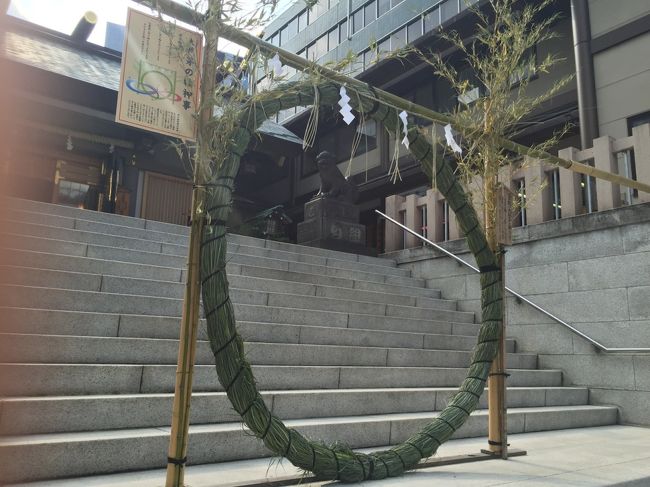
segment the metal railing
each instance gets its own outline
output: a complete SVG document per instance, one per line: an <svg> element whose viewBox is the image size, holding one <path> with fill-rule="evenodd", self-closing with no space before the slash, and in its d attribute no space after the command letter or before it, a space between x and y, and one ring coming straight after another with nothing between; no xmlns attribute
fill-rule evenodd
<svg viewBox="0 0 650 487"><path fill-rule="evenodd" d="M570 324L559 318L519 293L506 286L505 290L515 297L520 301L526 303L553 320L568 329L588 342L600 351L607 353L650 353L650 348L637 348L615 347L613 348L607 347L574 327ZM452 259L478 273L480 272L478 268L469 263L414 231L378 210L374 211L385 219L395 224L407 232L421 240Z"/></svg>

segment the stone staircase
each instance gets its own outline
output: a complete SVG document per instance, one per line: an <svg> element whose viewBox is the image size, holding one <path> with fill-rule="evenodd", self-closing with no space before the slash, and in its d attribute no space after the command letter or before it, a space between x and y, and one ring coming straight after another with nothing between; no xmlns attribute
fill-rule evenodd
<svg viewBox="0 0 650 487"><path fill-rule="evenodd" d="M0 270L0 463L5 483L162 468L166 462L188 233L185 227L15 199L2 199ZM455 302L444 300L438 290L429 289L393 261L230 235L228 273L238 324L259 385L270 408L288 424L315 439L331 442L338 440L356 448L390 445L403 441L439 412L465 375L478 327L474 313L457 311ZM513 433L615 424L618 418L616 408L588 405L588 389L563 386L561 370L538 370L536 355L515 353L515 343L509 339L509 431ZM218 382L203 326L199 336L190 432L189 464L232 461L269 455L260 442L244 431ZM486 435L488 413L483 409L476 411L456 437Z"/></svg>

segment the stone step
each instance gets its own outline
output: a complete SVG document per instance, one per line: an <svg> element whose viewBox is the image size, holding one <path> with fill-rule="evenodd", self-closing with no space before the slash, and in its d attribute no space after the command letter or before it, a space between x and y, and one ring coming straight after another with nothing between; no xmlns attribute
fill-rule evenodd
<svg viewBox="0 0 650 487"><path fill-rule="evenodd" d="M53 309L96 312L172 316L181 316L183 299L161 297L61 289L42 287L0 284L0 306L7 307ZM435 309L329 298L317 296L296 296L289 294L267 292L230 288L230 295L233 303L281 308L311 312L316 311L348 313L359 313L380 317L398 317L467 323L473 323L475 313L439 309ZM248 319L242 318L247 321L261 321Z"/></svg>
<svg viewBox="0 0 650 487"><path fill-rule="evenodd" d="M25 211L31 214L36 213L48 215L55 215L92 221L107 223L120 226L128 226L136 228L176 234L184 236L189 236L189 227L149 220L80 209L72 207L7 197L1 199L0 206L5 206L7 216L18 211ZM372 263L379 265L395 266L395 260L349 253L268 240L236 234L229 234L229 239L246 245L264 247L271 249L286 250L330 257L343 260Z"/></svg>
<svg viewBox="0 0 650 487"><path fill-rule="evenodd" d="M293 271L287 271L258 266L242 265L238 266L241 270L240 274L255 277L262 277L272 279L292 281L327 285L345 288L352 288L361 290L440 299L442 294L439 290L424 287L419 279L410 284L403 284L369 281L358 278L346 278L330 276Z"/></svg>
<svg viewBox="0 0 650 487"><path fill-rule="evenodd" d="M178 340L166 339L51 335L11 334L0 334L0 357L6 363L138 364L176 364L179 344ZM433 350L385 347L368 347L333 345L297 344L252 342L246 345L245 352L251 364L301 366L357 366L400 367L465 367L470 365L472 352L455 350ZM537 356L533 354L515 354L508 355L508 363L514 369L533 369L537 367ZM198 341L195 364L209 365L214 363L214 357L207 341Z"/></svg>
<svg viewBox="0 0 650 487"><path fill-rule="evenodd" d="M4 436L166 426L170 426L173 394L126 394L124 395L29 397L0 398L0 404L3 414L0 418L0 435ZM435 388L389 389L280 391L268 391L261 394L275 415L283 419L297 419L438 411L442 410L457 388ZM507 394L509 408L584 405L588 403L588 389L581 387L510 387ZM209 392L205 393L194 393L192 397L191 424L203 424L239 421L239 416L234 412L225 392ZM487 408L487 394L483 394L479 403L479 409Z"/></svg>
<svg viewBox="0 0 650 487"><path fill-rule="evenodd" d="M178 339L181 318L171 317L150 316L17 308L0 308L0 313L3 317L0 332L9 333L85 336ZM239 332L248 342L293 343L380 347L392 347L445 350L471 350L476 344L476 336L451 335L451 324L445 324L447 333L423 333L323 326L243 321L239 320L237 324ZM198 331L198 339L207 340L206 322L202 321ZM508 353L515 353L515 341L507 338L506 345Z"/></svg>
<svg viewBox="0 0 650 487"><path fill-rule="evenodd" d="M14 220L0 220L0 227L11 230L3 245L16 247L30 237L34 237L85 244L97 245L107 247L186 257L188 252L187 246L138 238L86 231ZM370 262L364 261L360 262L323 255L315 255L301 251L297 252L288 250L262 247L243 243L236 237L229 237L228 250L229 254L240 254L277 259L294 262L298 262L338 268L355 269L368 272L387 273L392 275L407 276L408 270L396 268L395 261L387 259L376 259Z"/></svg>
<svg viewBox="0 0 650 487"><path fill-rule="evenodd" d="M102 233L108 235L127 237L143 240L148 240L159 243L165 243L179 245L187 245L188 241L188 235L150 229L139 228L129 225L121 225L113 223L88 220L81 218L71 217L20 210L13 210L10 215L10 220L14 221L18 220L33 224L55 227L72 231L76 230L97 233Z"/></svg>
<svg viewBox="0 0 650 487"><path fill-rule="evenodd" d="M154 266L147 264L138 264L134 271L134 264L116 261L17 249L10 249L11 255L6 255L4 261L7 264L58 270L73 270L84 272L129 277L142 277L148 279L154 279L172 281L184 281L183 273L177 268ZM228 262L227 267L229 275L240 274L255 277L340 287L411 296L418 296L440 299L440 291L433 289L341 278L286 270L235 264Z"/></svg>
<svg viewBox="0 0 650 487"><path fill-rule="evenodd" d="M166 463L169 434L168 428L140 428L103 431L5 437L0 442L0 459L3 465L3 481L8 482L47 479L163 467ZM330 443L335 441L357 448L394 444L404 441L432 419L437 414L426 412L328 418L288 420L286 424L309 437ZM197 464L256 458L270 455L261 442L242 429L241 423L194 425L190 427L190 433L188 457L193 464ZM535 408L513 408L508 411L508 432L517 433L615 424L617 418L617 408L604 406L560 406ZM453 437L459 438L485 435L487 430L487 412L479 409Z"/></svg>
<svg viewBox="0 0 650 487"><path fill-rule="evenodd" d="M0 396L90 395L104 394L168 393L174 391L175 365L97 364L20 364L2 363L0 367ZM353 388L456 387L466 377L466 368L421 367L286 366L270 365L254 365L253 370L260 390L348 389ZM550 370L510 369L511 376L507 383L513 387L537 387L560 386L562 381L561 370ZM221 391L213 365L197 365L195 369L193 390L199 392Z"/></svg>
<svg viewBox="0 0 650 487"><path fill-rule="evenodd" d="M6 276L3 282L11 284L65 289L175 298L180 299L184 296L185 283L160 280L129 278L110 275L53 270L0 264L0 275ZM236 275L227 276L231 288L309 296L315 296L368 302L394 304L434 309L456 310L456 302L454 301L389 293L304 283L291 281Z"/></svg>
<svg viewBox="0 0 650 487"><path fill-rule="evenodd" d="M179 268L157 266L146 264L139 264L69 255L33 251L21 249L10 249L10 253L4 254L0 253L0 264L52 270L138 278L152 280L179 282L184 282L184 271ZM440 299L440 291L434 289L396 285L374 282L340 278L321 275L244 265L234 264L231 262L227 264L227 271L230 279L235 275L239 275L281 281L310 284L391 294L396 295Z"/></svg>
<svg viewBox="0 0 650 487"><path fill-rule="evenodd" d="M341 329L355 329L377 331L400 332L473 337L478 333L479 325L471 323L457 323L445 321L399 318L384 316L288 308L274 307L260 305L234 304L237 323L247 322L296 325L308 327L318 326L328 328L334 331ZM3 311L0 323L0 330L15 330L16 325L8 325L7 323L17 323L24 327L16 331L26 332L30 326L37 333L45 327L51 326L60 327L70 330L68 334L89 335L102 335L101 329L118 329L124 333L136 333L144 327L153 327L152 323L159 322L162 331L171 327L178 333L179 316L137 315L122 312L108 313L35 308L31 306L22 308L18 307L0 306ZM83 331L87 327L94 331L88 333Z"/></svg>
<svg viewBox="0 0 650 487"><path fill-rule="evenodd" d="M127 218L121 218L115 221L111 221L106 213L99 221L95 218L98 213L91 211L84 211L78 216L68 216L44 213L37 211L13 210L1 217L14 223L21 222L27 225L40 225L118 237L124 237L180 246L187 246L189 233L188 228L142 220L145 228L137 224L137 219ZM272 251L297 253L302 255L337 260L342 260L353 263L361 263L373 266L396 267L396 261L391 259L353 254L342 252L262 239L235 234L228 234L228 243L263 248ZM23 228L29 232L27 228L20 225L16 225ZM131 219L136 221L135 226Z"/></svg>
<svg viewBox="0 0 650 487"><path fill-rule="evenodd" d="M189 235L189 227L125 216L82 209L74 207L42 202L11 197L2 197L0 201L5 210L6 215L14 214L18 211L48 215L52 215L89 220L141 229L149 229L171 233L177 233L181 235Z"/></svg>
<svg viewBox="0 0 650 487"><path fill-rule="evenodd" d="M0 235L0 247L8 248L10 254L14 248L32 251L113 261L178 268L185 269L187 257L183 256L164 253L135 250L126 251L120 248L30 236L10 234ZM314 274L354 280L365 280L374 282L415 287L425 287L425 280L409 277L410 271L403 269L376 266L372 268L363 264L359 264L363 270L353 270L343 261L339 261L342 267L338 267L290 261L274 258L234 253L227 256L228 263L270 268L280 270ZM385 273L383 269L388 269L389 273Z"/></svg>
<svg viewBox="0 0 650 487"><path fill-rule="evenodd" d="M166 281L180 282L183 274L182 269L167 266L135 263L90 258L68 254L58 254L53 252L11 248L4 252L0 252L0 262L4 265L14 265L54 270L71 271L83 273L102 274Z"/></svg>

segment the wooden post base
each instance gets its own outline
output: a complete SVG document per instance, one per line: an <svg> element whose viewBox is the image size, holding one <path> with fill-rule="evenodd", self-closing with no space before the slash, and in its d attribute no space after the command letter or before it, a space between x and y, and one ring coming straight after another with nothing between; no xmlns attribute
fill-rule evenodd
<svg viewBox="0 0 650 487"><path fill-rule="evenodd" d="M270 479L252 479L229 483L220 485L222 487L280 487L296 485L305 485L317 481L316 477L309 475L292 475L290 476L277 477ZM414 470L461 464L478 462L500 458L500 452L496 455L492 452L483 450L479 453L441 457L433 457L418 464L413 467ZM527 455L527 451L516 449L509 449L509 457L515 457Z"/></svg>

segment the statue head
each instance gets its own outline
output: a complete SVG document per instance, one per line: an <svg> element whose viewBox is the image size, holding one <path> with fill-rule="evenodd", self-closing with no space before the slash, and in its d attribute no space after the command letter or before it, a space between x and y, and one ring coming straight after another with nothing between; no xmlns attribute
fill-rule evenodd
<svg viewBox="0 0 650 487"><path fill-rule="evenodd" d="M325 167L329 166L336 165L336 160L335 155L328 151L323 151L317 155L316 162L319 167Z"/></svg>

